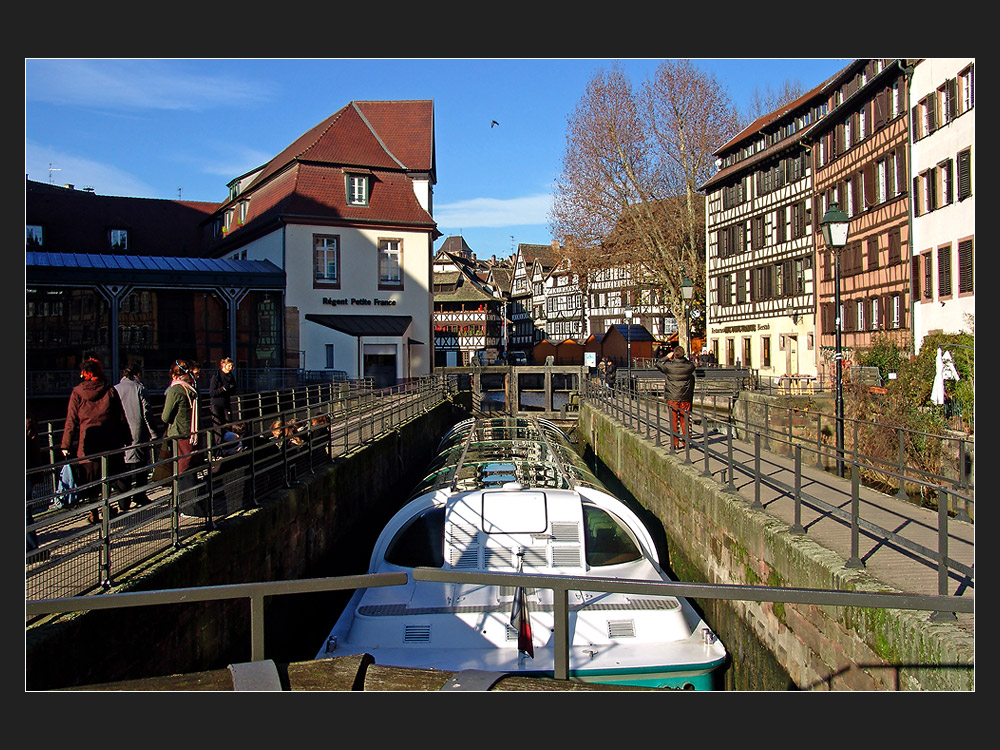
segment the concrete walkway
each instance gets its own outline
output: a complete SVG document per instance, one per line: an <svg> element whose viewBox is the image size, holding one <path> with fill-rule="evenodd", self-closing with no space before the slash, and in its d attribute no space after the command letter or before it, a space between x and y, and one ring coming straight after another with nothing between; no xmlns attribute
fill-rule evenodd
<svg viewBox="0 0 1000 750"><path fill-rule="evenodd" d="M858 484L860 522L855 561L870 574L900 592L921 595L938 595L940 576L937 557L939 543L938 512ZM850 561L853 555L851 525L852 481L816 467L816 453L804 448L801 452L801 504L799 524L810 539ZM755 482L755 445L733 437L732 444L733 477L732 487L751 507L759 497L762 510L792 527L795 523L795 459L760 448L760 485ZM947 522L947 557L959 565L960 570L948 570L947 594L974 598L975 524L952 516ZM724 486L729 486L729 436L710 429L708 472ZM675 457L681 461L690 460L693 466L705 473L703 425L696 415L689 454L679 448ZM974 634L974 613L956 613L953 622ZM664 431L660 444L668 446L669 435ZM631 428L645 432L645 426L636 427Z"/></svg>

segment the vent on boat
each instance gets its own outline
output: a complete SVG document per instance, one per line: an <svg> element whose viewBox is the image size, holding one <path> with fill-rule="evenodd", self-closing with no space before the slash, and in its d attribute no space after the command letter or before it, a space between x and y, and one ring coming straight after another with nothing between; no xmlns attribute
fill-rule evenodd
<svg viewBox="0 0 1000 750"><path fill-rule="evenodd" d="M553 560L553 567L581 567L581 553L579 545L573 545L569 546L552 546Z"/></svg>
<svg viewBox="0 0 1000 750"><path fill-rule="evenodd" d="M635 637L635 632L634 621L630 619L628 620L611 620L607 621L608 627L608 634L610 638L628 638Z"/></svg>
<svg viewBox="0 0 1000 750"><path fill-rule="evenodd" d="M411 643L426 643L430 642L430 625L405 625L403 641Z"/></svg>
<svg viewBox="0 0 1000 750"><path fill-rule="evenodd" d="M579 525L574 522L569 523L565 522L552 522L551 526L552 536L552 540L556 542L579 542Z"/></svg>
<svg viewBox="0 0 1000 750"><path fill-rule="evenodd" d="M473 527L465 527L452 523L448 527L449 555L449 563L452 568L478 568L479 558L478 530Z"/></svg>

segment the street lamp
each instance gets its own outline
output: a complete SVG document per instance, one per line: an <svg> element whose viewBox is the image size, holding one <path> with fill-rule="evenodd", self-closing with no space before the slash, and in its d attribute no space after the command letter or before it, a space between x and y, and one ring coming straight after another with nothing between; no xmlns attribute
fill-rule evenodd
<svg viewBox="0 0 1000 750"><path fill-rule="evenodd" d="M844 414L842 360L842 321L840 291L840 255L847 242L849 227L849 217L840 208L838 203L831 202L820 224L825 245L833 252L834 258L835 332L835 365L836 387L835 405L836 411L836 443L838 462L838 475L843 477L844 435Z"/></svg>
<svg viewBox="0 0 1000 750"><path fill-rule="evenodd" d="M626 321L627 356L627 381L631 386L631 351L630 336L631 322L633 314L633 309L629 306L624 307L624 314Z"/></svg>
<svg viewBox="0 0 1000 750"><path fill-rule="evenodd" d="M686 271L684 271L685 274L682 280L681 287L681 291L684 302L684 307L687 341L688 355L692 357L691 350L691 339L690 318L689 314L690 310L690 302L693 298L694 292L694 284L691 278L686 275Z"/></svg>

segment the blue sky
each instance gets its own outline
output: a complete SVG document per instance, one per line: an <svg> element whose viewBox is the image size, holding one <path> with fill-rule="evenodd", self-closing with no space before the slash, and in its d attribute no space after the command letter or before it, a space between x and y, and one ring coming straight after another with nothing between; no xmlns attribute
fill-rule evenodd
<svg viewBox="0 0 1000 750"><path fill-rule="evenodd" d="M31 180L93 188L98 194L218 202L226 198L229 180L269 160L297 137L352 100L381 99L430 99L434 101L437 168L434 213L444 237L461 234L480 258L509 256L518 243L549 244L548 212L553 182L560 172L567 121L595 71L615 64L611 59L25 59L25 172ZM694 59L694 65L716 76L741 109L757 87L778 89L786 80L810 89L847 64L850 59ZM636 85L653 74L659 59L619 60Z"/></svg>

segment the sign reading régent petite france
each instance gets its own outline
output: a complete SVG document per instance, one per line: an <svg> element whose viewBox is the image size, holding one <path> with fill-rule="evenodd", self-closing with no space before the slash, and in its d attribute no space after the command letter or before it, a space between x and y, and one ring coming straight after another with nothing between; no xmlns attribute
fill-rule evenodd
<svg viewBox="0 0 1000 750"><path fill-rule="evenodd" d="M393 306L397 304L396 299L388 299L346 298L339 298L337 299L325 297L322 300L323 304L335 306L345 305L358 306Z"/></svg>

